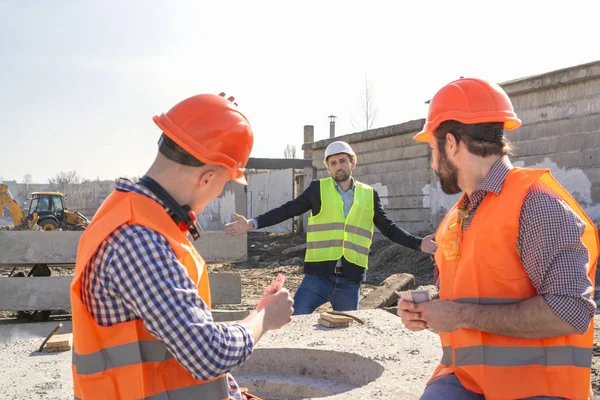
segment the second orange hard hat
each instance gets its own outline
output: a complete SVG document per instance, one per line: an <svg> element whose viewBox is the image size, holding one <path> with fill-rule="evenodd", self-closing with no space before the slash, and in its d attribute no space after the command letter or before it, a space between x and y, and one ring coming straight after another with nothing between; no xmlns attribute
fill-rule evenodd
<svg viewBox="0 0 600 400"><path fill-rule="evenodd" d="M165 134L193 156L205 164L220 165L228 169L231 173L231 179L241 184L248 185L244 175L246 165L253 146L253 133L249 122L245 116L237 110L237 105L233 102L233 98L226 99L223 94L219 95L211 94L201 94L186 99L173 106L169 111L153 118L154 122L158 125Z"/></svg>
<svg viewBox="0 0 600 400"><path fill-rule="evenodd" d="M504 90L498 85L481 79L469 78L461 78L446 85L435 94L430 103L426 122L421 132L414 136L415 140L421 142L429 142L436 128L444 121L453 120L468 124L492 122L504 122L504 130L514 130L521 126L521 120L517 117L510 99Z"/></svg>

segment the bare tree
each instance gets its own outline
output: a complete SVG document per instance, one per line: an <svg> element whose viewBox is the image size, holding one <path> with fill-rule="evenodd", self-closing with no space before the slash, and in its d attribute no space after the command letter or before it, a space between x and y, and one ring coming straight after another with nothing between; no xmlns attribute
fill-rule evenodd
<svg viewBox="0 0 600 400"><path fill-rule="evenodd" d="M33 182L31 174L25 174L23 177L23 181L24 185L21 189L20 194L20 198L25 204L33 191L33 187L32 184Z"/></svg>
<svg viewBox="0 0 600 400"><path fill-rule="evenodd" d="M355 130L367 131L371 129L375 121L378 110L375 104L373 88L367 76L365 74L365 87L358 98L355 112L351 116L351 124Z"/></svg>
<svg viewBox="0 0 600 400"><path fill-rule="evenodd" d="M68 184L77 184L81 182L81 176L74 170L72 171L61 171L53 177L49 178L50 185L54 185L58 186Z"/></svg>
<svg viewBox="0 0 600 400"><path fill-rule="evenodd" d="M287 159L295 159L296 157L296 146L294 145L289 144L286 147L285 151L284 149L284 157Z"/></svg>

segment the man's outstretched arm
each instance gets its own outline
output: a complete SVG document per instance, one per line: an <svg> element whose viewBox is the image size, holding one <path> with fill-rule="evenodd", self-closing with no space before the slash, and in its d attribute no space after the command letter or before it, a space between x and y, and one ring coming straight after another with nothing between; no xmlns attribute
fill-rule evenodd
<svg viewBox="0 0 600 400"><path fill-rule="evenodd" d="M394 223L387 215L383 209L382 204L377 192L374 190L374 216L373 221L378 230L385 236L394 242L414 250L431 253L435 251L435 244L432 240L433 236L428 236L424 238L411 234Z"/></svg>
<svg viewBox="0 0 600 400"><path fill-rule="evenodd" d="M247 219L243 216L234 213L235 221L225 226L224 231L227 235L239 235L248 232L249 230L262 228L275 225L293 217L301 215L310 210L315 208L317 202L320 209L320 187L319 181L313 181L303 193L295 199L292 200L255 218L256 227L251 220Z"/></svg>

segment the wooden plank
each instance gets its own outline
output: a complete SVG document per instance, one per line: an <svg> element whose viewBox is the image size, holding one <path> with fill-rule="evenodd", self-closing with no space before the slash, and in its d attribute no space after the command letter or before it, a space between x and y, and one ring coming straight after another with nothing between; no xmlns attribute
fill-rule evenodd
<svg viewBox="0 0 600 400"><path fill-rule="evenodd" d="M51 277L0 278L0 311L22 311L45 310L69 310L71 307L70 303L69 290L72 279L72 276ZM241 304L241 279L238 273L210 273L209 278L211 289L212 302L214 305L221 304Z"/></svg>
<svg viewBox="0 0 600 400"><path fill-rule="evenodd" d="M37 232L33 231L0 231L0 265L67 264L74 264L76 260L77 248L82 232L78 231ZM203 231L199 239L193 243L195 247L203 257L207 263L238 262L247 260L247 235L227 236L223 232L211 231Z"/></svg>
<svg viewBox="0 0 600 400"><path fill-rule="evenodd" d="M322 318L318 318L318 323L323 326L330 328L347 327L349 326L351 322L350 321L342 322L333 322L326 320Z"/></svg>
<svg viewBox="0 0 600 400"><path fill-rule="evenodd" d="M70 347L72 344L72 333L66 333L68 334L63 334L55 335L50 339L48 341L45 345L47 349L50 348L55 348Z"/></svg>
<svg viewBox="0 0 600 400"><path fill-rule="evenodd" d="M320 314L320 318L327 321L334 323L352 323L353 319L349 317L339 315L331 314L327 312L324 312Z"/></svg>

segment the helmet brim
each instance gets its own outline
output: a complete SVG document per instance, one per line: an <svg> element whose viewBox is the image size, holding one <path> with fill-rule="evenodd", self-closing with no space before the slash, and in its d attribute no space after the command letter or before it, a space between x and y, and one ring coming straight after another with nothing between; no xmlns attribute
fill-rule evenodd
<svg viewBox="0 0 600 400"><path fill-rule="evenodd" d="M504 130L513 130L517 129L522 125L522 121L516 117L505 117L496 121L492 118L483 117L483 118L476 119L472 118L473 119L455 118L460 122L467 124L483 123L492 122L504 122ZM433 131L429 128L434 125L436 129L439 124L435 120L436 124L425 124L424 129L413 137L414 140L418 142L427 143L430 141L433 136Z"/></svg>

